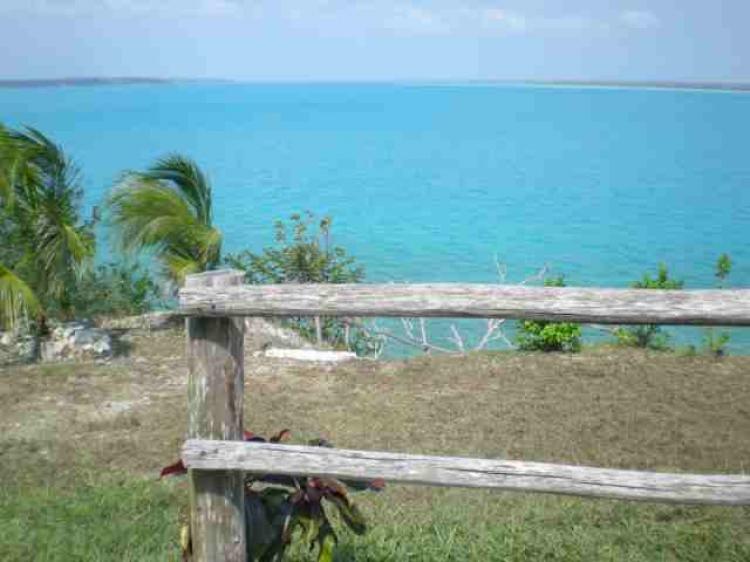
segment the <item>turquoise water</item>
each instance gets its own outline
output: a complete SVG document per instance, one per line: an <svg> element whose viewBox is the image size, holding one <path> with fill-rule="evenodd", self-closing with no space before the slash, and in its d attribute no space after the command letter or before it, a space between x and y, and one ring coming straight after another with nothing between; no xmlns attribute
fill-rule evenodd
<svg viewBox="0 0 750 562"><path fill-rule="evenodd" d="M712 286L714 261L721 252L729 252L735 263L729 284L750 287L750 153L746 139L750 122L750 94L701 91L454 85L304 85L176 84L168 85L18 89L0 89L0 119L11 125L35 125L58 140L83 168L87 207L98 203L120 170L147 166L156 157L175 150L193 156L209 174L214 184L216 221L225 234L226 250L258 249L272 241L272 220L306 209L334 216L334 238L365 264L369 281L496 281L495 256L508 264L510 281L521 279L546 263L573 285L624 286L663 260L691 288ZM750 338L745 330L734 337L734 348L750 349Z"/></svg>

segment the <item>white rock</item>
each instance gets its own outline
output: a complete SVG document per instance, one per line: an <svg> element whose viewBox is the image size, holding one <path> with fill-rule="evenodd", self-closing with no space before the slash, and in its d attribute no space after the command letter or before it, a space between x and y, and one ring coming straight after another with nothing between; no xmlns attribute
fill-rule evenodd
<svg viewBox="0 0 750 562"><path fill-rule="evenodd" d="M12 333L13 332L3 332L1 333L0 334L0 345L5 346L10 346L14 341L14 337Z"/></svg>
<svg viewBox="0 0 750 562"><path fill-rule="evenodd" d="M41 344L40 354L42 362L51 362L69 359L100 359L112 357L112 344L110 336L105 330L93 328L82 322L71 322L56 327L52 332L49 338Z"/></svg>
<svg viewBox="0 0 750 562"><path fill-rule="evenodd" d="M356 353L344 351L332 351L326 350L304 349L269 348L261 352L265 357L296 360L299 361L328 362L340 362L354 360L358 359Z"/></svg>

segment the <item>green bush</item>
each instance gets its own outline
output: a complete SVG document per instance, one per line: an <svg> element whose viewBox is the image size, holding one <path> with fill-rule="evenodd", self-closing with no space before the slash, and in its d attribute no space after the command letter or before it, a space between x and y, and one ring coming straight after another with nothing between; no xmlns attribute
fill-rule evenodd
<svg viewBox="0 0 750 562"><path fill-rule="evenodd" d="M581 328L578 324L563 322L553 322L525 320L518 323L517 344L519 349L525 351L541 351L550 352L554 351L575 352L581 350ZM563 275L552 278L546 279L544 285L550 287L561 287L565 286Z"/></svg>
<svg viewBox="0 0 750 562"><path fill-rule="evenodd" d="M224 261L228 266L245 271L247 281L252 284L311 283L356 283L362 281L364 274L363 267L355 265L355 259L349 256L344 248L331 244L332 219L326 216L317 223L317 231L311 231L311 226L316 222L313 213L307 212L303 215L296 213L291 215L288 225L279 219L275 224L275 247L266 248L259 254L246 250L238 254L228 254Z"/></svg>
<svg viewBox="0 0 750 562"><path fill-rule="evenodd" d="M704 351L708 354L717 357L725 356L726 350L726 346L730 339L730 335L726 332L716 333L715 328L707 328L704 333ZM731 258L728 254L724 253L719 256L716 263L714 276L718 279L717 283L719 288L724 288L726 279L731 272L732 264Z"/></svg>
<svg viewBox="0 0 750 562"><path fill-rule="evenodd" d="M650 324L638 326L628 327L621 327L615 330L614 334L619 344L632 347L646 348L658 350L664 350L669 349L669 334L663 331L661 326ZM648 273L644 274L641 280L632 283L630 287L638 289L661 290L679 290L683 288L683 281L670 278L667 266L660 262L656 277L651 277Z"/></svg>
<svg viewBox="0 0 750 562"><path fill-rule="evenodd" d="M730 335L725 332L718 333L712 329L707 329L704 334L704 349L707 354L717 357L725 356L726 350L726 346L730 339Z"/></svg>
<svg viewBox="0 0 750 562"><path fill-rule="evenodd" d="M715 277L718 279L719 287L723 289L724 281L731 271L732 266L732 262L730 256L724 253L719 256L715 268Z"/></svg>
<svg viewBox="0 0 750 562"><path fill-rule="evenodd" d="M110 263L105 265L101 265L85 273L71 291L71 305L77 317L108 316L122 316L142 314L150 310L161 301L160 288L149 271L137 264L117 263Z"/></svg>
<svg viewBox="0 0 750 562"><path fill-rule="evenodd" d="M292 214L287 225L281 220L275 222L275 245L257 253L246 250L236 254L228 254L223 262L230 267L245 271L247 282L253 284L314 283L358 283L364 279L364 268L356 264L355 259L347 254L345 248L331 244L332 219L326 216L317 222L313 213ZM381 340L367 335L363 329L349 325L341 318L320 317L321 339L336 348L348 348L360 355L376 353L382 344ZM317 330L314 319L307 317L292 317L284 320L285 324L291 327L309 340L317 339Z"/></svg>

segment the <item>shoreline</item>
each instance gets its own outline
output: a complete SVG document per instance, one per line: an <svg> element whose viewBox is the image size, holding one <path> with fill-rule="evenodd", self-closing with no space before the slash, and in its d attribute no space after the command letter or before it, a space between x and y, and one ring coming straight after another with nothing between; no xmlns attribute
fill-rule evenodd
<svg viewBox="0 0 750 562"><path fill-rule="evenodd" d="M209 79L134 77L120 77L104 78L86 77L82 78L39 79L0 79L0 89L52 88L146 85L209 84L222 84L268 86L309 86L354 85L430 87L512 87L594 89L626 89L630 90L750 93L750 82L636 81L596 80L587 81L571 80L406 80L338 81L334 80L306 81L263 81L220 79L214 78Z"/></svg>

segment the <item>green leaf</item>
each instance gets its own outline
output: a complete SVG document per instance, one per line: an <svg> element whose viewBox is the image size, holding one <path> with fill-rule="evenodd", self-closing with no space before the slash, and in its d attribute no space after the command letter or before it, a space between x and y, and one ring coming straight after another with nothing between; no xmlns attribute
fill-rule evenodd
<svg viewBox="0 0 750 562"><path fill-rule="evenodd" d="M318 562L332 562L335 547L337 540L333 529L326 518L318 534L318 541L319 547Z"/></svg>
<svg viewBox="0 0 750 562"><path fill-rule="evenodd" d="M194 162L182 156L173 155L159 161L145 172L126 172L114 187L108 199L114 230L123 250L131 252L151 250L161 262L168 276L178 284L182 283L186 275L210 269L219 264L222 240L221 232L212 226L211 199L211 188L205 176Z"/></svg>
<svg viewBox="0 0 750 562"><path fill-rule="evenodd" d="M40 305L32 289L19 277L0 263L0 325L11 329L21 318L34 316L40 312Z"/></svg>
<svg viewBox="0 0 750 562"><path fill-rule="evenodd" d="M348 497L333 493L325 496L327 499L337 507L338 511L346 525L355 533L361 535L367 531L367 527L365 519L363 515L359 510L355 503Z"/></svg>

